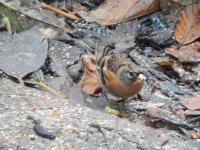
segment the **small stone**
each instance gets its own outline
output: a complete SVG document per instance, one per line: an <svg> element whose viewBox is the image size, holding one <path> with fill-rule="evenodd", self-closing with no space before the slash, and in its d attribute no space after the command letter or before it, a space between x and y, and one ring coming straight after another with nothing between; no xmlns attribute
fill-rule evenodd
<svg viewBox="0 0 200 150"><path fill-rule="evenodd" d="M79 63L72 65L67 68L67 70L69 74L70 77L75 81L79 81L80 80L81 72L80 73L81 69L81 62L77 62Z"/></svg>
<svg viewBox="0 0 200 150"><path fill-rule="evenodd" d="M31 134L32 135L29 135L30 140L36 140L36 139L35 135Z"/></svg>

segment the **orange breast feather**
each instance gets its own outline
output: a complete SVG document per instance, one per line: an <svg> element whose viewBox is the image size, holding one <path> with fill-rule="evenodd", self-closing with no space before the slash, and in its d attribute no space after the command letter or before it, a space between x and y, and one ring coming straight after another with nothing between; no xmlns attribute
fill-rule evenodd
<svg viewBox="0 0 200 150"><path fill-rule="evenodd" d="M105 82L105 87L109 93L117 97L123 98L127 98L135 95L138 94L138 93L141 89L143 85L143 81L137 81L130 85L126 85L121 82L113 72L109 70L105 67L104 66L103 70Z"/></svg>

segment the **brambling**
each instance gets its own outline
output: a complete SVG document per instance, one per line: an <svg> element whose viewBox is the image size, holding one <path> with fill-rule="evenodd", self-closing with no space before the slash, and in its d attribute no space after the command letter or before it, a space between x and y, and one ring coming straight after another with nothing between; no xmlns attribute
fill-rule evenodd
<svg viewBox="0 0 200 150"><path fill-rule="evenodd" d="M113 51L113 47L108 45L103 50L96 54L97 63L97 74L99 78L102 88L112 95L123 99L119 100L121 101L125 101L129 100L128 98L132 97L137 94L139 93L143 86L145 77L140 73L140 70L137 65L130 61L124 58L119 54L114 53Z"/></svg>

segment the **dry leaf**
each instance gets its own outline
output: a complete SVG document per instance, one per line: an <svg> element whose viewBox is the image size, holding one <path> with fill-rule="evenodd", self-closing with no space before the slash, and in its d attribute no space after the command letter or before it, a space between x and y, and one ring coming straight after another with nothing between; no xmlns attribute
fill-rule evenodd
<svg viewBox="0 0 200 150"><path fill-rule="evenodd" d="M180 61L183 62L196 63L200 62L200 54L199 47L197 42L196 42L194 43L193 43L183 46L178 50L175 48L169 48L165 49L165 53L172 56L176 58Z"/></svg>
<svg viewBox="0 0 200 150"><path fill-rule="evenodd" d="M199 1L200 0L169 0L180 5L185 6L192 5L190 4L195 3Z"/></svg>
<svg viewBox="0 0 200 150"><path fill-rule="evenodd" d="M183 100L182 99L180 103L186 107L188 109L192 110L196 110L200 109L200 96L194 96L196 97L188 98Z"/></svg>
<svg viewBox="0 0 200 150"><path fill-rule="evenodd" d="M162 119L164 115L165 116L169 116L173 114L167 110L155 107L153 107L148 109L147 108L147 113L151 118L156 119Z"/></svg>
<svg viewBox="0 0 200 150"><path fill-rule="evenodd" d="M147 113L150 117L154 119L158 119L166 122L169 123L176 125L179 127L187 129L189 128L190 130L192 127L192 126L180 118L176 116L171 112L165 109L159 108L149 108L147 111Z"/></svg>
<svg viewBox="0 0 200 150"><path fill-rule="evenodd" d="M187 44L192 42L198 38L200 37L200 3L196 3L198 4L194 4L187 7L182 11L177 23L176 22L175 35L177 41L183 44Z"/></svg>
<svg viewBox="0 0 200 150"><path fill-rule="evenodd" d="M105 112L106 113L111 114L117 116L121 113L120 112L108 106L106 106L104 110Z"/></svg>
<svg viewBox="0 0 200 150"><path fill-rule="evenodd" d="M185 115L190 116L200 116L200 110L186 110L185 113Z"/></svg>
<svg viewBox="0 0 200 150"><path fill-rule="evenodd" d="M96 72L96 59L93 57L88 55L84 55L82 58L82 62L83 68L84 73L82 78L81 81L81 87L84 92L91 95L95 94L100 88L100 84L99 84Z"/></svg>
<svg viewBox="0 0 200 150"><path fill-rule="evenodd" d="M159 9L159 0L105 0L96 10L88 12L79 12L79 15L85 19L86 21L93 22L93 21L98 23L102 25L111 25L123 22L129 20L146 15Z"/></svg>
<svg viewBox="0 0 200 150"><path fill-rule="evenodd" d="M200 137L200 135L197 131L193 130L192 133L192 135L191 135L193 139L199 139Z"/></svg>
<svg viewBox="0 0 200 150"><path fill-rule="evenodd" d="M181 2L181 0L171 0L172 2L180 4Z"/></svg>

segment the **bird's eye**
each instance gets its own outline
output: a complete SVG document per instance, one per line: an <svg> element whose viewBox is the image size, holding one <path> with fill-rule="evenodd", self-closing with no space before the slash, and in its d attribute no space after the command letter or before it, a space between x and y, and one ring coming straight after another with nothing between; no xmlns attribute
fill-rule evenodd
<svg viewBox="0 0 200 150"><path fill-rule="evenodd" d="M138 75L134 72L130 71L128 73L128 78L131 79L135 79L137 76Z"/></svg>

